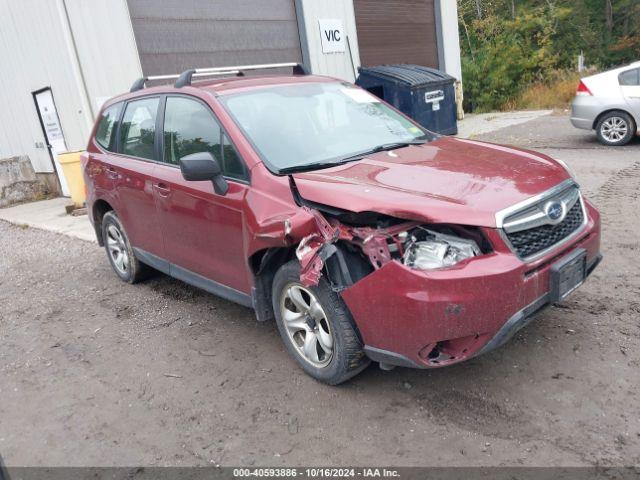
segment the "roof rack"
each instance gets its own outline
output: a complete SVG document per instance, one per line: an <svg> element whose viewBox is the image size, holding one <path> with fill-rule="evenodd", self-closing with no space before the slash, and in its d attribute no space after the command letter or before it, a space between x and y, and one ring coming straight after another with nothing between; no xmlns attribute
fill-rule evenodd
<svg viewBox="0 0 640 480"><path fill-rule="evenodd" d="M265 64L225 67L218 67L191 69L186 70L180 74L173 74L142 77L136 80L131 87L130 92L134 92L143 89L147 81L151 81L177 79L174 85L177 88L191 85L193 77L202 77L222 75L233 75L244 76L244 71L292 67L294 74L306 75L306 71L302 65L297 63L276 63L272 64Z"/></svg>

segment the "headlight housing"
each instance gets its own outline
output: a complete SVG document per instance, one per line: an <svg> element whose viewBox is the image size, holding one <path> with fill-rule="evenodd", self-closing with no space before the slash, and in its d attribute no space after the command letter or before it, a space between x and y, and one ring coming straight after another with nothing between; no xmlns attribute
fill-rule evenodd
<svg viewBox="0 0 640 480"><path fill-rule="evenodd" d="M453 266L461 261L481 254L481 251L476 242L472 240L445 234L421 228L426 234L425 239L419 241L414 238L407 245L403 258L403 262L405 265L418 270L430 270L443 268Z"/></svg>

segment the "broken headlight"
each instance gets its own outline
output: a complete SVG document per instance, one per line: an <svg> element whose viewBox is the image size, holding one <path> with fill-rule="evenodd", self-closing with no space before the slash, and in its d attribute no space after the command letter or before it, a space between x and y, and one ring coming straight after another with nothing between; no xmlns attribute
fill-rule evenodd
<svg viewBox="0 0 640 480"><path fill-rule="evenodd" d="M426 270L437 269L454 265L465 259L479 255L481 253L480 249L475 241L420 228L420 236L412 235L406 247L403 259L405 265L418 270Z"/></svg>

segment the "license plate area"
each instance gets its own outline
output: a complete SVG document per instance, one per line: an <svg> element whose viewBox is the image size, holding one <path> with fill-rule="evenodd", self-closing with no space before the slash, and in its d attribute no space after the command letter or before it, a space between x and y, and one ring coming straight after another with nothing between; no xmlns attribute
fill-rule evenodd
<svg viewBox="0 0 640 480"><path fill-rule="evenodd" d="M577 249L569 255L555 263L551 266L550 289L550 302L560 302L584 282L587 270L586 257L586 251L583 249Z"/></svg>

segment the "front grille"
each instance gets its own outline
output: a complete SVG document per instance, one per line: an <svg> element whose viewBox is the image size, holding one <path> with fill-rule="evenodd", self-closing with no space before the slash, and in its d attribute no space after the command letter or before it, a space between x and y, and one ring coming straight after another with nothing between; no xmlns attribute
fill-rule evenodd
<svg viewBox="0 0 640 480"><path fill-rule="evenodd" d="M564 220L560 223L556 225L543 225L525 230L509 233L506 234L516 253L522 258L530 257L560 242L578 229L583 223L584 219L584 215L582 207L582 203L579 199L568 212Z"/></svg>

